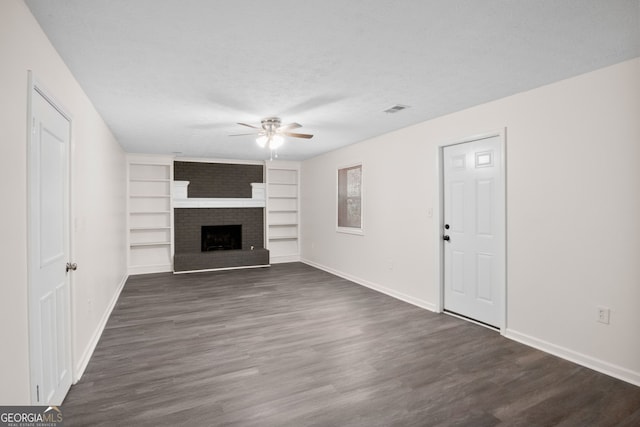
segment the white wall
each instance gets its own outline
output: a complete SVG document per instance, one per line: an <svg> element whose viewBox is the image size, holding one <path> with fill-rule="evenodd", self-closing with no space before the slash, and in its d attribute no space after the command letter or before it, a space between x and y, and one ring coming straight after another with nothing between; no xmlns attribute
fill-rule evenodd
<svg viewBox="0 0 640 427"><path fill-rule="evenodd" d="M640 58L406 128L305 161L302 167L302 259L428 308L437 307L436 250L438 236L435 216L428 218L428 208L438 208L437 144L507 127L508 336L640 385L640 194ZM364 236L335 233L335 175L337 166L364 161ZM611 307L611 325L596 323L596 305Z"/></svg>
<svg viewBox="0 0 640 427"><path fill-rule="evenodd" d="M73 333L73 358L76 375L83 368L84 356L89 354L102 321L126 274L125 246L125 157L123 151L34 19L25 4L19 0L3 0L0 4L0 120L2 154L0 158L0 195L2 202L0 229L0 270L2 274L0 291L0 405L29 404L28 328L27 297L27 184L27 69L33 70L34 75L73 117L71 150L72 176L73 259L79 266L72 280L73 318L75 322Z"/></svg>

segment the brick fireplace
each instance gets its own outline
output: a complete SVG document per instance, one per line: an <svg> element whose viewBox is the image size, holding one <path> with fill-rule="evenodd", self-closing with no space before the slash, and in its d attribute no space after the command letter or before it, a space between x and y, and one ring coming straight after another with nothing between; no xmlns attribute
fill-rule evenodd
<svg viewBox="0 0 640 427"><path fill-rule="evenodd" d="M225 192L224 196L236 196L236 198L226 198L216 197L220 192L219 188L215 193L203 194L201 190L197 193L199 197L192 197L190 181L174 181L174 188L174 269L175 273L192 271L263 266L269 266L269 251L264 248L264 183L249 183L233 184L244 191ZM203 248L203 227L217 227L221 229L238 228L241 242L228 243L207 244L208 248ZM181 168L189 170L190 174L181 178L192 177L198 181L210 175L202 171L211 171L213 165L204 163L200 165L189 165ZM223 165L226 173L233 172L235 182L242 176L242 165ZM245 180L256 179L254 170ZM213 187L208 183L207 188Z"/></svg>
<svg viewBox="0 0 640 427"><path fill-rule="evenodd" d="M175 247L174 268L175 272L260 265L269 265L269 257L268 250L264 249L264 217L263 208L181 208L175 210L174 216L175 232ZM212 251L202 251L202 227L214 225L241 225L242 233L242 249Z"/></svg>

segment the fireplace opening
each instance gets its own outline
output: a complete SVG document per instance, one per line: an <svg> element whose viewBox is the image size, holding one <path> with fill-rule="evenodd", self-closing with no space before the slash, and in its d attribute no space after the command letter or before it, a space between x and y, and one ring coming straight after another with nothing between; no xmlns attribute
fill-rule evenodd
<svg viewBox="0 0 640 427"><path fill-rule="evenodd" d="M201 226L201 248L202 252L210 251L242 249L242 225L218 225L216 226Z"/></svg>

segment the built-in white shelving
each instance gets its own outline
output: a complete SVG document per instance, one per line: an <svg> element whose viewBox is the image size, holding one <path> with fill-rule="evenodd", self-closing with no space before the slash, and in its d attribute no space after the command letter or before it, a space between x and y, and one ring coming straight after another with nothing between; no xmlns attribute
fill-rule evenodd
<svg viewBox="0 0 640 427"><path fill-rule="evenodd" d="M276 263L300 261L299 248L299 163L295 162L267 161L266 166L267 201L266 218L266 237L267 247L270 252L270 263Z"/></svg>
<svg viewBox="0 0 640 427"><path fill-rule="evenodd" d="M140 274L172 271L173 245L173 220L172 201L173 159L166 157L136 156L130 155L128 159L128 256L129 274Z"/></svg>

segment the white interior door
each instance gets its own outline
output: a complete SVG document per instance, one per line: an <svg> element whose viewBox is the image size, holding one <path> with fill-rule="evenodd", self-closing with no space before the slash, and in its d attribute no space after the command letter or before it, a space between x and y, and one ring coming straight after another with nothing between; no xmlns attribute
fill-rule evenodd
<svg viewBox="0 0 640 427"><path fill-rule="evenodd" d="M68 273L66 267L69 256L69 189L68 167L70 132L70 123L35 87L31 92L31 132L29 148L29 282L30 356L32 403L42 405L60 405L71 385L72 379L70 345L70 290Z"/></svg>
<svg viewBox="0 0 640 427"><path fill-rule="evenodd" d="M444 198L444 310L467 317L497 328L502 328L504 308L505 278L505 253L504 192L502 164L502 147L500 136L443 147Z"/></svg>

